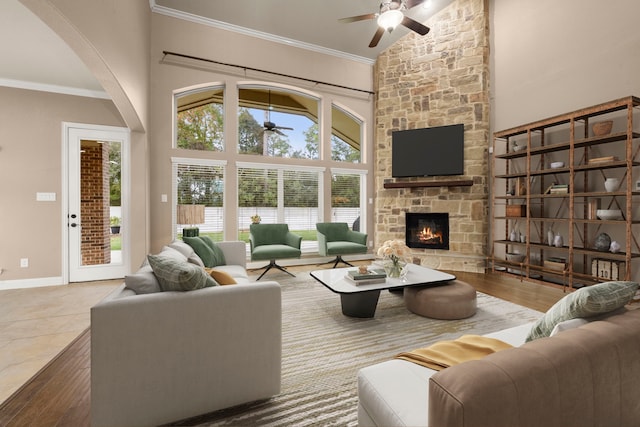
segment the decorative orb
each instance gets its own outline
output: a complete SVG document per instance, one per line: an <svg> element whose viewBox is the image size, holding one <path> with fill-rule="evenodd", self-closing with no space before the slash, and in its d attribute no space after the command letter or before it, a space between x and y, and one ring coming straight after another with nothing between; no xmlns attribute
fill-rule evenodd
<svg viewBox="0 0 640 427"><path fill-rule="evenodd" d="M611 244L611 237L606 233L601 233L596 237L595 242L595 249L599 251L605 252L609 251Z"/></svg>

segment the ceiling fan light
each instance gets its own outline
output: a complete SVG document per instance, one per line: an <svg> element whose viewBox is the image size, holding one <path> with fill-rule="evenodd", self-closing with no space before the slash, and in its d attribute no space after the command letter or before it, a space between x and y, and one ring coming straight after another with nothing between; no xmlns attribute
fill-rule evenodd
<svg viewBox="0 0 640 427"><path fill-rule="evenodd" d="M379 15L377 22L379 26L390 32L396 28L402 21L404 17L404 15L401 11L397 10L387 10Z"/></svg>

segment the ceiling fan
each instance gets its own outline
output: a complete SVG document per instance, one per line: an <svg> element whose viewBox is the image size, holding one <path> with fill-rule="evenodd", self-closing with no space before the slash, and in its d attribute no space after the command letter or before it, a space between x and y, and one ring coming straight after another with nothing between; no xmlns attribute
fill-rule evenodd
<svg viewBox="0 0 640 427"><path fill-rule="evenodd" d="M373 19L377 19L378 27L369 45L370 48L376 47L383 35L385 31L391 32L400 24L412 30L421 35L426 35L431 29L407 16L405 12L413 7L422 3L426 0L382 0L380 4L379 12L355 16L339 19L340 22L348 23Z"/></svg>
<svg viewBox="0 0 640 427"><path fill-rule="evenodd" d="M269 119L263 123L264 131L267 132L272 132L285 136L285 134L280 130L294 130L293 128L289 127L284 127L278 126L273 122L269 121Z"/></svg>
<svg viewBox="0 0 640 427"><path fill-rule="evenodd" d="M270 116L270 112L272 107L271 104L271 92L269 89L268 96L268 107L266 111L265 120L263 124L263 129L264 127L263 133L272 132L276 133L280 135L285 136L285 134L280 130L295 130L290 127L286 127L278 126L273 122L271 121Z"/></svg>

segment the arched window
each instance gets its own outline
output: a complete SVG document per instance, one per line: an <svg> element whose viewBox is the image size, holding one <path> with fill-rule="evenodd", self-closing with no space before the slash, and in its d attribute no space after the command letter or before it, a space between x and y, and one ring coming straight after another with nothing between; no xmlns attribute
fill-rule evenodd
<svg viewBox="0 0 640 427"><path fill-rule="evenodd" d="M176 117L176 148L209 151L224 151L224 87L208 87L204 89L192 90L175 95Z"/></svg>
<svg viewBox="0 0 640 427"><path fill-rule="evenodd" d="M238 151L242 154L250 154L274 157L314 159L319 159L318 121L319 99L303 93L275 87L256 85L244 85L239 87L238 130Z"/></svg>
<svg viewBox="0 0 640 427"><path fill-rule="evenodd" d="M341 161L353 163L361 163L362 121L357 119L351 114L344 109L332 103L331 132L331 156L333 161Z"/></svg>

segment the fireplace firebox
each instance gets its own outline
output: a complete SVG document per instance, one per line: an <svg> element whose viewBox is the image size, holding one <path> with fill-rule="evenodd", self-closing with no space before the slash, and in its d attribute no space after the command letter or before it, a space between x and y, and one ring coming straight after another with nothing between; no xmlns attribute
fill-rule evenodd
<svg viewBox="0 0 640 427"><path fill-rule="evenodd" d="M412 213L406 212L406 245L411 248L442 249L449 250L449 213Z"/></svg>

